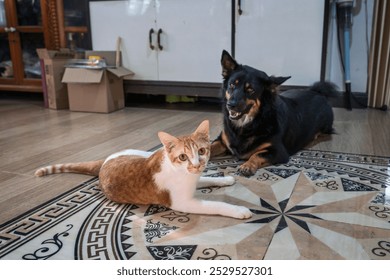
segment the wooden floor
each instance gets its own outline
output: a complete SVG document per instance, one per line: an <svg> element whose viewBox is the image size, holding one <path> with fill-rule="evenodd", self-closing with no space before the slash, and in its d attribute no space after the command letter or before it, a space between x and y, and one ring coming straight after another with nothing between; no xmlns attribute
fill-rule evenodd
<svg viewBox="0 0 390 280"><path fill-rule="evenodd" d="M89 176L73 174L65 174L36 178L33 174L36 169L47 164L102 159L114 152L127 148L147 150L159 145L156 133L161 130L178 135L190 133L203 119L209 119L211 124L211 137L215 138L221 130L222 118L218 109L208 110L192 109L186 104L187 110L171 108L159 108L127 107L123 110L108 114L82 113L44 109L41 101L7 99L0 99L0 225L5 222L73 187L87 180ZM337 133L331 140L314 145L311 149L377 155L390 156L390 113L371 109L356 109L349 111L335 107L335 126Z"/></svg>

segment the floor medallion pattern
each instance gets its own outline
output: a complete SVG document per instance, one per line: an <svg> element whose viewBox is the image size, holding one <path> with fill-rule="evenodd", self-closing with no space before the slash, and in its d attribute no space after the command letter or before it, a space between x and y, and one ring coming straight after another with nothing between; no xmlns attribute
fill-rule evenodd
<svg viewBox="0 0 390 280"><path fill-rule="evenodd" d="M390 259L390 158L305 150L293 156L287 164L271 166L259 170L254 176L248 178L235 175L240 162L227 158L221 158L210 162L205 172L206 176L234 175L237 183L230 187L215 187L199 189L196 195L206 199L224 201L249 207L254 214L250 220L240 220L217 216L197 215L179 212L157 205L123 205L106 200L98 187L98 178L93 178L70 191L19 217L0 226L0 258L5 259L150 259L154 260L191 259L206 260L237 259Z"/></svg>

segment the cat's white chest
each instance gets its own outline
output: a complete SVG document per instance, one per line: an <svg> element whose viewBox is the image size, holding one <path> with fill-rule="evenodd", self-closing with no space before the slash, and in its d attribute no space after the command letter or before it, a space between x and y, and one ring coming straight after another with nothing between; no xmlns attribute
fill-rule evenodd
<svg viewBox="0 0 390 280"><path fill-rule="evenodd" d="M161 165L161 170L154 175L154 179L157 186L161 189L170 191L171 195L175 194L176 195L188 196L192 196L196 188L197 184L199 180L200 174L191 174L187 171L182 169L178 169L173 166L167 159L164 159Z"/></svg>

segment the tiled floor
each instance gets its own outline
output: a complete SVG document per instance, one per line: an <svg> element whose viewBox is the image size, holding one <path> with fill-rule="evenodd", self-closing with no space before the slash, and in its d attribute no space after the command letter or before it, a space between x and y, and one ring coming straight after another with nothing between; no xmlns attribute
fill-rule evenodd
<svg viewBox="0 0 390 280"><path fill-rule="evenodd" d="M316 144L311 149L333 152L301 154L286 165L263 169L250 179L238 177L235 186L226 188L199 190L197 196L249 206L255 214L250 220L238 220L222 217L183 214L159 207L116 205L105 200L96 185L96 180L76 187L91 177L74 174L53 175L46 178L34 178L33 173L36 168L52 163L98 159L125 148L149 149L158 145L157 131L162 130L179 135L190 132L205 118L210 119L212 139L220 132L222 120L219 111L201 111L179 108L152 108L132 107L110 114L98 114L48 110L40 102L0 99L0 258L34 258L67 259L80 258L141 259L176 258L207 259L328 259L390 259L390 243L389 161L381 156L390 157L390 113L371 109L349 111L339 108L334 108L336 133L331 140ZM233 161L221 161L208 170L208 174L234 173L237 163ZM355 156L339 152L379 156ZM41 249L49 245L48 255Z"/></svg>
<svg viewBox="0 0 390 280"><path fill-rule="evenodd" d="M294 259L346 259L350 260L365 259L390 260L390 158L305 150L292 157L288 164L263 168L250 178L236 176L236 184L231 187L199 189L196 195L205 199L220 200L249 207L254 214L250 220L238 220L226 217L197 215L182 213L158 206L119 205L104 199L94 179L57 199L0 229L0 256L4 259L203 259L263 259L267 260ZM234 175L240 163L228 158L212 161L205 174L209 176Z"/></svg>

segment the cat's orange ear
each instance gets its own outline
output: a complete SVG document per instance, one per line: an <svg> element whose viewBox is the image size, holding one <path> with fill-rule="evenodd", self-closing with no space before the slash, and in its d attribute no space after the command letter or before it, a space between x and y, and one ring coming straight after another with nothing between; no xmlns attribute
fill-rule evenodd
<svg viewBox="0 0 390 280"><path fill-rule="evenodd" d="M160 131L159 133L158 131L158 136L161 142L164 146L167 149L171 149L177 143L178 139L175 137L165 132Z"/></svg>
<svg viewBox="0 0 390 280"><path fill-rule="evenodd" d="M208 120L204 120L198 127L194 133L196 134L200 134L209 135L209 122Z"/></svg>

